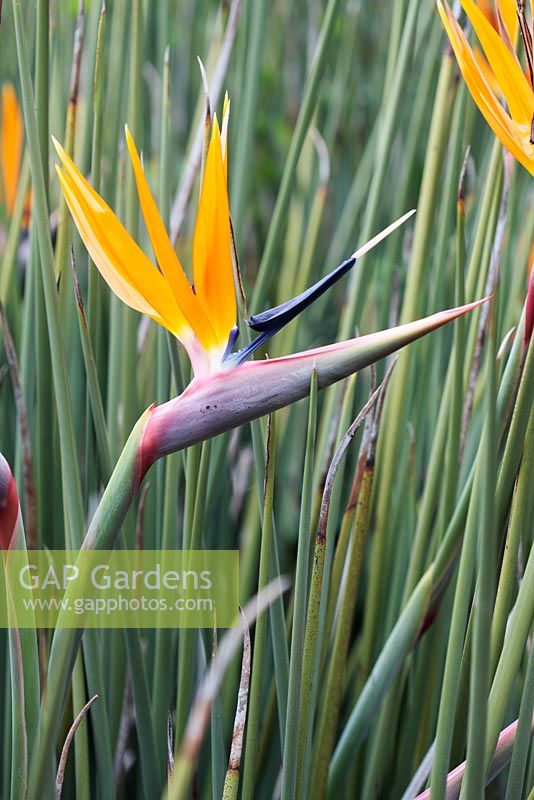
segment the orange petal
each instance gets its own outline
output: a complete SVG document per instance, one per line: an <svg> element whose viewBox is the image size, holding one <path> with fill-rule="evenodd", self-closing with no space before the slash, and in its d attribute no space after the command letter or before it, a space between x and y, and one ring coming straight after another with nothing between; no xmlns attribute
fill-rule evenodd
<svg viewBox="0 0 534 800"><path fill-rule="evenodd" d="M209 350L215 343L215 336L211 325L192 289L171 243L145 177L143 169L132 136L126 126L126 138L137 186L142 211L147 229L157 261L173 293L177 303L189 325L194 331L205 349Z"/></svg>
<svg viewBox="0 0 534 800"><path fill-rule="evenodd" d="M473 49L473 54L478 67L486 82L490 87L493 93L498 97L502 96L501 88L483 52L477 47Z"/></svg>
<svg viewBox="0 0 534 800"><path fill-rule="evenodd" d="M503 25L506 30L510 45L512 48L516 38L518 27L517 4L517 0L478 0L477 4L479 8L495 30L499 32L503 33Z"/></svg>
<svg viewBox="0 0 534 800"><path fill-rule="evenodd" d="M498 23L493 2L490 0L478 0L478 4L480 9L485 16L495 29L497 27Z"/></svg>
<svg viewBox="0 0 534 800"><path fill-rule="evenodd" d="M68 177L61 167L55 166L63 194L81 237L93 261L112 290L123 302L138 312L149 315L159 323L164 325L165 323L155 310L138 291L136 287L117 269L110 256L97 237L85 209Z"/></svg>
<svg viewBox="0 0 534 800"><path fill-rule="evenodd" d="M503 144L525 168L534 174L534 154L528 150L529 146L527 138L501 106L477 65L472 51L461 29L447 4L437 0L438 10L455 54L462 74L472 96L478 107L495 134Z"/></svg>
<svg viewBox="0 0 534 800"><path fill-rule="evenodd" d="M180 337L190 329L177 304L169 284L134 241L112 211L86 180L60 145L53 140L65 170L58 171L65 196L81 237L93 260L110 286L125 302L143 313L148 314Z"/></svg>
<svg viewBox="0 0 534 800"><path fill-rule="evenodd" d="M230 218L225 173L222 155L220 133L216 116L214 116L212 135L207 158L194 236L193 253L195 292L214 329L219 346L225 346L230 332L236 321L236 306L231 254Z"/></svg>
<svg viewBox="0 0 534 800"><path fill-rule="evenodd" d="M14 87L10 84L3 84L1 95L2 104L1 111L0 160L0 166L5 194L5 203L8 214L12 214L18 185L23 139L23 122Z"/></svg>
<svg viewBox="0 0 534 800"><path fill-rule="evenodd" d="M517 0L497 0L497 6L501 19L505 26L511 44L515 45L518 29Z"/></svg>
<svg viewBox="0 0 534 800"><path fill-rule="evenodd" d="M534 108L534 94L522 70L504 42L480 10L472 0L461 0L462 5L473 26L487 57L489 63L506 98L512 118L520 125L530 125Z"/></svg>

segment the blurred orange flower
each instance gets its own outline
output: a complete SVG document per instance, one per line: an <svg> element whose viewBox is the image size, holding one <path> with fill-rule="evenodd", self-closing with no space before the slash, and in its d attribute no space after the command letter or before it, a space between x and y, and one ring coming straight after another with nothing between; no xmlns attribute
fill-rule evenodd
<svg viewBox="0 0 534 800"><path fill-rule="evenodd" d="M0 198L4 204L8 215L12 214L18 184L22 151L23 137L23 121L13 84L7 83L2 85L1 96L0 155Z"/></svg>

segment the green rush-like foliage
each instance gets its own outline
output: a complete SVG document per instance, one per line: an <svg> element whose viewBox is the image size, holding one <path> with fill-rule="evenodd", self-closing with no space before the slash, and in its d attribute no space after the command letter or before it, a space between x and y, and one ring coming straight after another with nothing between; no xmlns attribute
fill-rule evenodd
<svg viewBox="0 0 534 800"><path fill-rule="evenodd" d="M241 617L235 630L207 629L0 630L0 800L143 798L281 800L521 799L533 797L534 453L534 278L534 186L532 176L505 152L470 99L433 2L337 0L0 0L0 87L14 86L24 129L20 153L9 142L6 106L0 109L0 455L0 543L6 548L239 549ZM135 138L148 182L182 264L190 265L195 218L213 114L221 121L225 89L231 100L227 163L239 334L238 350L255 336L244 320L299 295L411 207L418 212L254 355L260 362L391 328L390 340L362 339L351 351L288 367L254 414L254 376L239 380L241 365L225 372L221 390L236 419L199 435L194 390L165 417L148 457L145 435L158 408L182 393L192 374L178 339L113 296L81 242L58 184L51 135L57 138L149 257L153 257L123 136L126 122ZM486 297L491 299L437 332L426 320L401 338L395 327ZM528 29L516 49L526 71L528 42ZM12 206L6 200L12 166L18 174ZM197 53L208 76L209 113ZM474 0L485 12L495 4Z"/></svg>

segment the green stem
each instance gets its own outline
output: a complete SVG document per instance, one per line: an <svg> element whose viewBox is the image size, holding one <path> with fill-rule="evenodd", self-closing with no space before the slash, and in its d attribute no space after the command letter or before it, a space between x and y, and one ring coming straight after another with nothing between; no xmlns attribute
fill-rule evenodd
<svg viewBox="0 0 534 800"><path fill-rule="evenodd" d="M287 712L283 759L282 800L287 800L294 797L297 778L296 761L298 742L298 734L297 725L299 713L301 692L301 672L306 622L306 605L308 586L313 468L317 406L317 375L313 370L311 383L308 422L300 514L294 596L294 603Z"/></svg>
<svg viewBox="0 0 534 800"><path fill-rule="evenodd" d="M178 752L186 727L192 695L193 681L193 665L191 657L191 647L196 632L186 629L179 631L178 656L178 665L176 711L175 753ZM182 549L187 550L192 549L193 533L195 522L195 504L196 494L200 486L199 472L200 454L200 446L196 445L188 449L187 456Z"/></svg>
<svg viewBox="0 0 534 800"><path fill-rule="evenodd" d="M523 790L525 783L528 754L532 736L532 716L534 705L534 652L532 648L528 660L521 701L517 732L511 761L506 790L505 800L514 800L523 796Z"/></svg>
<svg viewBox="0 0 534 800"><path fill-rule="evenodd" d="M232 190L231 205L234 228L238 235L242 228L247 203L252 172L250 168L250 159L254 135L256 127L256 116L258 101L258 92L265 35L264 29L267 4L266 0L258 0L250 6L250 13L252 18L250 26L250 36L247 46L247 54L243 79L243 87L240 98L239 137L239 146L236 153L232 177Z"/></svg>
<svg viewBox="0 0 534 800"><path fill-rule="evenodd" d="M93 102L93 125L91 159L91 179L93 187L100 192L102 188L102 171L101 167L102 151L103 117L105 62L105 55L104 38L106 30L106 9L104 3L101 10L98 27L95 62ZM103 282L98 271L89 259L88 270L88 320L89 328L93 337L93 348L96 354L96 364L104 363L103 338L100 333L103 319L103 309L106 303L106 295L103 291Z"/></svg>
<svg viewBox="0 0 534 800"><path fill-rule="evenodd" d="M416 27L421 8L417 0L411 0L405 17L401 42L395 66L395 76L390 89L387 83L384 88L384 94L379 114L380 122L374 160L374 169L371 183L365 205L365 216L362 224L361 239L365 243L373 234L378 212L381 207L384 181L390 160L391 144L398 121L399 108L403 97L403 89L405 77L413 56ZM338 339L344 339L350 336L361 313L365 296L367 281L361 268L353 272L349 284L346 303L342 314L338 331ZM435 108L440 108L440 123L445 123L454 95L449 88L449 73L452 69L453 58L448 73L443 66L438 85ZM418 206L416 229L421 225L429 202L433 201L435 196L434 185L427 187L425 181L425 175L429 183L429 169L425 168ZM427 154L435 149L438 130L437 119L431 128ZM414 235L412 262L409 273L410 281L412 270L421 270L415 259L416 240ZM446 142L448 125L444 125L444 130L439 132L443 137L442 142ZM416 318L404 313L403 320ZM438 107L437 102L443 103L444 108Z"/></svg>
<svg viewBox="0 0 534 800"><path fill-rule="evenodd" d="M50 346L47 334L47 324L43 286L42 268L37 264L38 256L38 244L34 232L31 239L31 258L33 263L30 284L33 290L34 300L33 316L35 320L35 331L33 343L35 350L36 378L35 471L38 514L39 542L48 541L53 528L53 501L48 484L49 476L46 466L47 456L53 446L54 433L50 418L51 414L50 398L52 393L51 364ZM43 169L44 192L46 200L47 214L49 209L49 188L48 165L49 137L49 0L40 0L37 9L35 69L35 100L39 143L42 164L47 166Z"/></svg>
<svg viewBox="0 0 534 800"><path fill-rule="evenodd" d="M332 650L332 655L328 669L316 735L317 746L317 756L311 785L313 789L312 797L318 799L324 797L330 762L334 744L339 712L343 695L345 670L354 613L358 591L365 545L369 526L370 502L374 470L372 464L366 464L359 493L356 514L344 580L345 586L340 605Z"/></svg>
<svg viewBox="0 0 534 800"><path fill-rule="evenodd" d="M373 654L373 646L377 641L376 633L383 606L382 600L386 595L384 581L389 527L391 523L391 499L398 462L402 428L404 424L406 398L408 394L407 386L412 362L412 353L406 352L400 355L386 400L383 423L380 432L377 459L381 468L380 480L377 487L375 535L364 625L364 641L362 657L364 673L369 670ZM416 317L421 305L421 287L424 283L424 273L438 193L437 189L448 139L452 105L456 89L454 78L455 60L448 50L444 55L439 76L419 198L411 258L401 316L403 322Z"/></svg>
<svg viewBox="0 0 534 800"><path fill-rule="evenodd" d="M28 800L40 800L53 756L73 664L83 631L58 627L53 640L48 667L48 677L41 710L39 744L32 760L28 793ZM84 549L114 549L123 522L138 488L141 477L141 466L139 462L139 448L149 412L146 412L137 423L124 449L103 495L83 544Z"/></svg>
<svg viewBox="0 0 534 800"><path fill-rule="evenodd" d="M245 757L242 786L242 800L250 800L255 797L255 782L257 747L262 704L265 649L267 632L267 615L260 615L257 620L254 641L252 669L245 747ZM258 592L269 583L271 563L271 551L273 540L273 510L275 467L275 430L274 419L273 415L269 419L267 438L266 473L258 584Z"/></svg>
<svg viewBox="0 0 534 800"><path fill-rule="evenodd" d="M314 56L312 67L306 83L305 90L286 161L276 202L255 284L251 305L253 310L259 307L264 299L275 261L285 225L287 211L299 158L309 125L316 105L322 74L327 61L327 57L336 22L343 4L342 0L328 0Z"/></svg>
<svg viewBox="0 0 534 800"><path fill-rule="evenodd" d="M483 794L485 782L484 763L488 699L490 679L490 636L494 597L495 548L496 542L495 507L497 429L495 407L496 385L496 300L494 299L490 310L486 384L486 427L483 454L483 472L480 519L478 537L478 577L474 603L474 628L471 664L466 775L462 786L461 799L478 800Z"/></svg>
<svg viewBox="0 0 534 800"><path fill-rule="evenodd" d="M139 319L137 312L125 307L122 311L122 356L121 361L122 387L123 441L134 425L137 415L137 389L136 380L131 378L137 374L137 331ZM143 30L143 12L141 0L133 0L131 11L132 25L130 42L128 123L134 140L139 141L139 134L141 118L141 75ZM133 239L137 238L139 227L139 210L135 180L132 166L128 165L126 176L126 226Z"/></svg>
<svg viewBox="0 0 534 800"><path fill-rule="evenodd" d="M417 639L429 607L433 580L432 566L422 577L410 599L404 608L387 641L356 704L349 717L337 745L330 765L327 797L331 800L338 797L341 785L353 760L376 713L376 709L382 698L401 668L405 658L412 649Z"/></svg>
<svg viewBox="0 0 534 800"><path fill-rule="evenodd" d="M530 486L530 481L534 467L534 408L530 415L521 464L513 498L510 518L501 568L491 632L491 661L492 675L495 670L503 644L514 591L517 584L517 559L521 540L528 530L528 522L533 506L533 497Z"/></svg>

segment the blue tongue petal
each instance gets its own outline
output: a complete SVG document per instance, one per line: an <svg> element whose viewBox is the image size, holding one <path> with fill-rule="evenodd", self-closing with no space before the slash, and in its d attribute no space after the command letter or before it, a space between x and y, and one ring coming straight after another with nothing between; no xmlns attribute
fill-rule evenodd
<svg viewBox="0 0 534 800"><path fill-rule="evenodd" d="M367 253L403 224L416 212L413 208L384 229L363 245L349 258L312 286L294 298L262 313L251 316L247 321L248 326L259 333L255 340L237 352L231 354L231 349L235 339L230 341L225 354L224 363L230 368L243 362L256 350L318 298L329 288L355 265L357 260Z"/></svg>
<svg viewBox="0 0 534 800"><path fill-rule="evenodd" d="M232 328L230 332L229 337L223 357L223 362L231 357L233 348L239 336L240 332L237 325Z"/></svg>
<svg viewBox="0 0 534 800"><path fill-rule="evenodd" d="M259 332L272 330L276 332L286 325L317 299L349 271L356 262L355 258L351 257L338 266L327 275L295 297L288 301L261 313L252 316L246 321L250 328Z"/></svg>
<svg viewBox="0 0 534 800"><path fill-rule="evenodd" d="M253 341L235 353L230 353L228 347L224 360L225 365L232 367L242 363L257 349L264 344L274 335L300 314L304 310L323 294L352 268L357 261L354 256L345 261L309 288L290 300L266 311L252 316L246 321L250 328L260 333Z"/></svg>

